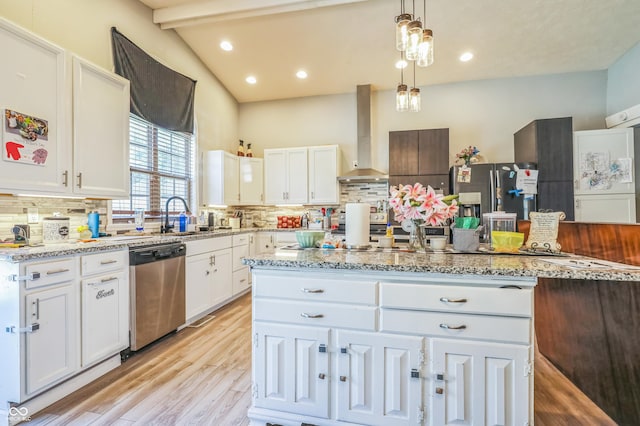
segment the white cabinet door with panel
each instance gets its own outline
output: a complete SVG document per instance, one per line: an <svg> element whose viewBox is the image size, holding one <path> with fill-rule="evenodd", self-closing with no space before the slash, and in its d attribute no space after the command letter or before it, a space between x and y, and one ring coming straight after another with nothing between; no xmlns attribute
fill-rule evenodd
<svg viewBox="0 0 640 426"><path fill-rule="evenodd" d="M265 203L270 204L304 204L308 202L308 181L307 148L292 148L290 149L270 149L264 150L264 174L265 196Z"/></svg>
<svg viewBox="0 0 640 426"><path fill-rule="evenodd" d="M284 325L262 322L255 322L253 327L254 339L253 369L254 375L254 405L258 407L277 410L325 419L329 417L329 388L330 384L329 355L328 349L329 341L329 329L325 328Z"/></svg>
<svg viewBox="0 0 640 426"><path fill-rule="evenodd" d="M209 151L204 153L204 185L205 189L204 194L204 205L237 205L240 203L239 180L238 176L239 168L239 162L238 157L221 150Z"/></svg>
<svg viewBox="0 0 640 426"><path fill-rule="evenodd" d="M107 71L81 58L73 56L73 189L74 193L89 196L115 198L128 198L130 190L129 179L129 123L130 89L129 81L113 73Z"/></svg>
<svg viewBox="0 0 640 426"><path fill-rule="evenodd" d="M264 201L264 189L263 178L264 160L260 158L250 157L240 157L239 162L239 182L240 204L243 205L261 205Z"/></svg>
<svg viewBox="0 0 640 426"><path fill-rule="evenodd" d="M185 264L186 300L186 318L189 320L208 310L213 305L211 304L213 287L212 280L212 269L210 256L209 252L192 256L187 256Z"/></svg>
<svg viewBox="0 0 640 426"><path fill-rule="evenodd" d="M386 425L390 426L419 424L422 419L422 370L424 362L423 337L384 335L372 333L337 330L337 337L337 420L372 425Z"/></svg>
<svg viewBox="0 0 640 426"><path fill-rule="evenodd" d="M327 146L316 146L308 148L309 201L309 204L340 204L340 195L339 184L336 178L339 176L341 163L340 150L338 145L331 145Z"/></svg>
<svg viewBox="0 0 640 426"><path fill-rule="evenodd" d="M232 237L233 244L232 251L233 279L232 292L234 296L243 292L249 288L251 284L249 267L242 263L242 259L248 256L249 252L249 243L250 239L253 234L237 234Z"/></svg>
<svg viewBox="0 0 640 426"><path fill-rule="evenodd" d="M529 390L533 374L529 346L475 342L463 342L450 339L430 339L431 375L426 392L431 400L430 416L432 425L526 425L530 420L529 414L533 409L530 405Z"/></svg>
<svg viewBox="0 0 640 426"><path fill-rule="evenodd" d="M582 222L619 223L636 223L636 194L605 194L597 195L593 195L574 195L574 202L575 220Z"/></svg>

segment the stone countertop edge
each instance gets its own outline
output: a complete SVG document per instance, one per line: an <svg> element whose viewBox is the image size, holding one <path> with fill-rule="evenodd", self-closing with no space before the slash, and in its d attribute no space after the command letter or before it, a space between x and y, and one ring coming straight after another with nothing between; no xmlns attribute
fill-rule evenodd
<svg viewBox="0 0 640 426"><path fill-rule="evenodd" d="M397 253L337 251L317 249L283 253L267 254L244 258L242 263L253 268L266 269L306 269L360 271L425 273L514 277L617 281L640 281L640 269L629 265L619 264L621 268L576 268L549 263L544 261L542 256L528 256L444 253ZM576 259L590 260L591 258L575 255Z"/></svg>
<svg viewBox="0 0 640 426"><path fill-rule="evenodd" d="M188 235L174 235L168 234L154 235L149 238L128 241L124 240L110 241L108 238L103 240L99 239L94 242L73 242L58 244L43 245L39 246L22 248L10 248L0 249L0 261L16 262L78 254L87 254L110 251L126 248L131 248L140 247L163 243L180 242L185 242L203 239L214 238L246 233L259 232L288 231L290 229L264 228L242 228L200 232Z"/></svg>

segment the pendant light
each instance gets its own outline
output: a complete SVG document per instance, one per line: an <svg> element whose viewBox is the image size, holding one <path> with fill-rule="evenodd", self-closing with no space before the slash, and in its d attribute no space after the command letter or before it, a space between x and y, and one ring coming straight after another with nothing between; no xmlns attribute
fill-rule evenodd
<svg viewBox="0 0 640 426"><path fill-rule="evenodd" d="M413 66L413 86L409 93L409 111L414 112L420 112L421 108L421 100L420 89L416 87L415 80L415 67L416 63L414 61Z"/></svg>
<svg viewBox="0 0 640 426"><path fill-rule="evenodd" d="M405 12L404 4L404 0L400 0L401 5L400 13L395 19L396 49L400 51L405 51L407 47L408 41L408 27L409 23L413 20L413 16Z"/></svg>
<svg viewBox="0 0 640 426"><path fill-rule="evenodd" d="M403 68L401 68L401 83L397 86L396 99L396 110L399 112L405 112L409 110L409 100L408 85L404 84L403 77ZM401 52L401 60L404 60L403 54Z"/></svg>
<svg viewBox="0 0 640 426"><path fill-rule="evenodd" d="M416 60L419 67L426 67L432 64L434 59L434 54L433 33L431 29L424 28L422 35L422 38L418 46L418 51ZM426 11L426 0L424 0L423 7L423 13L424 15L423 20L426 27L426 20L427 16Z"/></svg>
<svg viewBox="0 0 640 426"><path fill-rule="evenodd" d="M417 20L411 21L408 25L407 36L408 34L408 40L406 49L405 54L407 60L414 61L418 59L418 55L419 45L422 41L422 37L423 31L421 22Z"/></svg>

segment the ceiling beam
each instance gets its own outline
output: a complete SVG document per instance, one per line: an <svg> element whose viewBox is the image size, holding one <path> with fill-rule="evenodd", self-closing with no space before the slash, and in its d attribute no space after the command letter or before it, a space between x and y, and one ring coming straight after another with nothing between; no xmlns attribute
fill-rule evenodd
<svg viewBox="0 0 640 426"><path fill-rule="evenodd" d="M161 25L161 29L167 29L201 24L206 23L242 19L253 17L284 13L359 2L368 0L236 0L232 2L225 0L210 0L205 2L189 3L183 5L157 9L153 11L153 22Z"/></svg>

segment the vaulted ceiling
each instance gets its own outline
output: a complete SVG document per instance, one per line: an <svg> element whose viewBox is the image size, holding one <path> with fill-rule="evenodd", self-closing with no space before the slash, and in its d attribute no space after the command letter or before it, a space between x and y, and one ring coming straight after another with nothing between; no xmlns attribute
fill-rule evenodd
<svg viewBox="0 0 640 426"><path fill-rule="evenodd" d="M400 81L400 71L393 65L401 57L394 44L394 17L400 13L401 0L139 0L153 10L153 20L164 29L176 31L239 102L247 102L308 96L355 92L357 84L371 84L374 90L394 89ZM426 0L426 26L433 30L435 43L435 63L427 68L416 68L415 82L418 87L451 82L606 69L640 40L640 0ZM424 0L404 0L405 8L423 18ZM457 58L467 50L475 55L471 61L464 63ZM233 51L224 51L218 45L225 39L234 45ZM413 83L414 74L411 66L404 74L405 82ZM309 74L301 81L295 75L301 68ZM258 82L250 86L244 79L251 74Z"/></svg>

